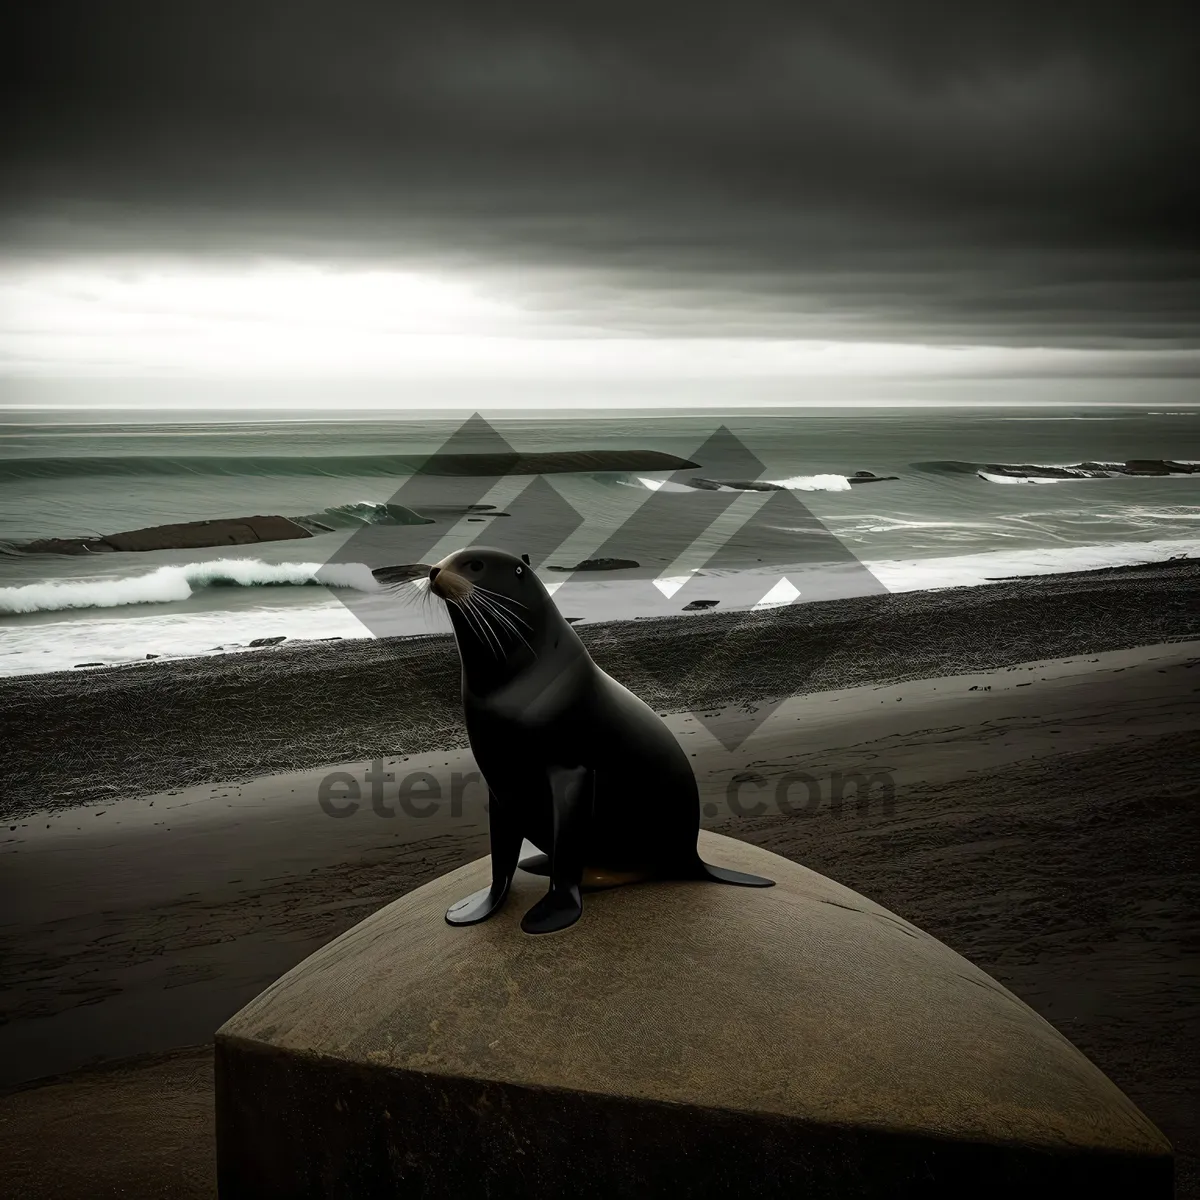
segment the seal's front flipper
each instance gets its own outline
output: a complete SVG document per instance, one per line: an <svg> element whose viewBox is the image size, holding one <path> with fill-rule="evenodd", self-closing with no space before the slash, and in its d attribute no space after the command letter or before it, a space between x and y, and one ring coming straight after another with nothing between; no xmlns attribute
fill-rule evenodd
<svg viewBox="0 0 1200 1200"><path fill-rule="evenodd" d="M459 927L479 923L494 913L503 903L507 895L507 886L499 890L493 885L476 892L455 903L446 911L445 918L448 923Z"/></svg>
<svg viewBox="0 0 1200 1200"><path fill-rule="evenodd" d="M489 887L480 890L453 904L444 915L447 923L458 926L470 925L483 921L501 907L506 899L517 864L523 837L512 816L493 793L489 791L489 820L492 867L492 881Z"/></svg>
<svg viewBox="0 0 1200 1200"><path fill-rule="evenodd" d="M591 821L594 787L594 773L585 767L568 768L552 767L548 771L552 797L553 835L550 858L550 890L522 919L522 930L532 934L553 932L569 927L582 915L581 885L584 859L584 847Z"/></svg>
<svg viewBox="0 0 1200 1200"><path fill-rule="evenodd" d="M714 866L700 862L700 878L731 885L749 887L769 887L774 886L774 881L758 876L729 869Z"/></svg>

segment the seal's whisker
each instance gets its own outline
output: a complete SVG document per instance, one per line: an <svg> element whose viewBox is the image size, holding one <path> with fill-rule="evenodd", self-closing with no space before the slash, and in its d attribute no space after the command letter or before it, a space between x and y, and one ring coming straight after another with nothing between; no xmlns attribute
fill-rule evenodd
<svg viewBox="0 0 1200 1200"><path fill-rule="evenodd" d="M504 611L493 607L492 611L495 618L517 639L537 658L537 653L521 630L509 617Z"/></svg>
<svg viewBox="0 0 1200 1200"><path fill-rule="evenodd" d="M473 602L478 604L481 609L494 617L505 628L515 633L520 633L510 615L504 610L490 597L481 594L473 597Z"/></svg>
<svg viewBox="0 0 1200 1200"><path fill-rule="evenodd" d="M461 609L474 615L480 626L487 636L489 644L498 658L504 658L503 646L498 635L492 627L484 612L475 605L476 597L468 592L466 597L459 602Z"/></svg>
<svg viewBox="0 0 1200 1200"><path fill-rule="evenodd" d="M536 657L536 653L528 641L517 626L509 619L509 615L497 605L495 601L484 595L480 595L476 597L481 607L491 612L495 619L501 622L503 627L507 629L519 639Z"/></svg>
<svg viewBox="0 0 1200 1200"><path fill-rule="evenodd" d="M495 592L490 588L480 587L477 582L474 585L476 592L481 592L486 595L490 595L493 600L502 600L510 604L514 604L519 608L525 607L520 600L518 600L513 596L507 596L499 592ZM534 629L522 616L519 619L531 629ZM516 617L517 613L513 612L512 616Z"/></svg>
<svg viewBox="0 0 1200 1200"><path fill-rule="evenodd" d="M418 599L419 589L414 588L412 581L402 581L385 586L385 591L399 598L402 602L410 604Z"/></svg>
<svg viewBox="0 0 1200 1200"><path fill-rule="evenodd" d="M472 595L472 602L488 622L489 627L496 636L501 648L502 655L506 658L508 652L503 643L502 633L506 633L513 628L507 621L501 621L501 615L490 607L486 597L479 595Z"/></svg>
<svg viewBox="0 0 1200 1200"><path fill-rule="evenodd" d="M494 618L486 608L482 606L482 597L472 595L471 601L493 635L501 658L507 658L507 653L501 633L501 629L498 629Z"/></svg>
<svg viewBox="0 0 1200 1200"><path fill-rule="evenodd" d="M454 604L463 614L466 621L479 640L495 652L490 642L481 628L477 615L464 603L456 599L449 599L448 602Z"/></svg>
<svg viewBox="0 0 1200 1200"><path fill-rule="evenodd" d="M511 597L505 596L500 593L487 589L475 584L475 590L487 596L512 617L518 620L528 628L533 629L532 625L519 614L507 608L505 602L516 604L524 609L525 605Z"/></svg>

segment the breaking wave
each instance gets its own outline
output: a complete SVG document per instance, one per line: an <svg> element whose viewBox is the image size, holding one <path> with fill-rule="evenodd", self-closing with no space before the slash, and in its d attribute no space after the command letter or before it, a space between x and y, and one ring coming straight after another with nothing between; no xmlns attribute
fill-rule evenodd
<svg viewBox="0 0 1200 1200"><path fill-rule="evenodd" d="M368 525L406 526L435 523L432 519L402 505L385 503L359 502L334 506L317 513L292 518L295 522L313 533L320 533Z"/></svg>
<svg viewBox="0 0 1200 1200"><path fill-rule="evenodd" d="M79 609L104 609L130 605L171 603L189 599L197 589L215 586L321 586L373 592L381 590L365 564L267 563L257 559L226 559L163 567L142 575L103 579L50 581L0 589L0 614L21 614Z"/></svg>

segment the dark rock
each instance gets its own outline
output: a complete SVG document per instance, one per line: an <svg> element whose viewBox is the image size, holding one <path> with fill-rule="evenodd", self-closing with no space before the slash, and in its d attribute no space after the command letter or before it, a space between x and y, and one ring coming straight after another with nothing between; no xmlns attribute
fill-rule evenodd
<svg viewBox="0 0 1200 1200"><path fill-rule="evenodd" d="M1133 459L1120 462L1086 461L1066 467L1024 464L980 464L979 469L991 474L1020 478L1053 478L1068 479L1105 478L1117 476L1162 477L1178 474L1195 474L1198 470L1197 465L1170 460Z"/></svg>
<svg viewBox="0 0 1200 1200"><path fill-rule="evenodd" d="M85 662L83 663L74 664L75 668L92 667L103 666L107 664L100 662Z"/></svg>
<svg viewBox="0 0 1200 1200"><path fill-rule="evenodd" d="M486 513L491 515L496 506L487 504L438 504L422 504L421 509L422 515L436 514L440 516L463 515L469 513Z"/></svg>
<svg viewBox="0 0 1200 1200"><path fill-rule="evenodd" d="M286 640L286 635L276 635L278 636L265 637L252 640L249 644L250 648L269 646L278 644Z"/></svg>
<svg viewBox="0 0 1200 1200"><path fill-rule="evenodd" d="M713 608L719 604L719 600L694 600L684 606L682 611L692 611Z"/></svg>
<svg viewBox="0 0 1200 1200"><path fill-rule="evenodd" d="M160 655L151 653L147 653L144 657L148 660L156 659L160 657Z"/></svg>
<svg viewBox="0 0 1200 1200"><path fill-rule="evenodd" d="M75 539L49 538L23 544L17 544L14 549L23 553L72 554L109 553L115 548L102 539L97 538Z"/></svg>
<svg viewBox="0 0 1200 1200"><path fill-rule="evenodd" d="M1056 1029L988 975L925 932L850 889L763 849L705 832L698 839L704 859L767 876L776 885L747 896L733 888L707 888L700 903L673 903L660 889L629 887L608 904L594 902L577 929L539 941L520 932L519 914L544 892L545 883L517 871L506 910L487 923L485 936L464 937L442 918L449 903L491 879L490 859L480 859L408 893L299 964L223 1025L214 1038L217 1172L222 1200L301 1195L467 1196L898 1196L1172 1196L1172 1147L1143 1114ZM770 1026L746 1035L751 1013Z"/></svg>
<svg viewBox="0 0 1200 1200"><path fill-rule="evenodd" d="M779 484L767 481L729 479L715 480L702 477L693 477L685 481L689 486L703 490L718 490L725 488L742 491L784 491L789 490Z"/></svg>
<svg viewBox="0 0 1200 1200"><path fill-rule="evenodd" d="M425 525L435 523L434 519L400 504L386 503L360 502L334 506L317 513L291 518L311 534L334 531L338 529L353 529L365 526L396 526Z"/></svg>
<svg viewBox="0 0 1200 1200"><path fill-rule="evenodd" d="M634 560L606 557L592 559L585 559L573 566L564 566L552 565L546 569L559 572L616 570L638 568L641 564Z"/></svg>
<svg viewBox="0 0 1200 1200"><path fill-rule="evenodd" d="M588 472L669 471L700 466L693 462L665 452L646 450L600 450L554 451L527 453L437 453L423 460L417 468L419 473L428 475L481 477Z"/></svg>
<svg viewBox="0 0 1200 1200"><path fill-rule="evenodd" d="M270 541L309 538L312 533L285 516L260 516L202 521L157 526L107 535L97 538L63 539L59 538L36 540L18 548L25 553L84 554L102 552L139 552L160 550L204 548L227 545L242 545Z"/></svg>
<svg viewBox="0 0 1200 1200"><path fill-rule="evenodd" d="M1029 464L983 464L981 469L986 473L1019 478L1060 478L1064 479L1098 477L1105 477L1121 468L1115 464L1108 464L1087 462L1068 467L1044 466Z"/></svg>

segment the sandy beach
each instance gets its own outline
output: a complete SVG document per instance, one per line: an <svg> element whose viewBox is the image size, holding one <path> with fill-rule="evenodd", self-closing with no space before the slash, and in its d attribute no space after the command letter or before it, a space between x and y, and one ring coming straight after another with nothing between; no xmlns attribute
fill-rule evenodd
<svg viewBox="0 0 1200 1200"><path fill-rule="evenodd" d="M1200 1195L1200 1079L1193 1062L1200 1026L1200 828L1194 754L1200 719L1200 631L1194 622L1195 563L1017 581L981 588L797 606L782 619L759 614L580 628L598 661L657 705L695 762L706 827L757 843L837 879L923 927L1011 988L1090 1056L1174 1142L1179 1196ZM7 746L0 937L6 982L0 1038L0 1148L12 1195L109 1195L135 1177L144 1196L213 1194L207 1044L222 1021L295 962L384 903L487 850L484 798L458 723L454 651L442 638L399 643L282 647L263 654L3 681L0 694L17 735ZM734 751L719 736L767 699L788 696ZM698 637L711 649L707 670L687 675ZM866 798L838 780L868 779Z"/></svg>

